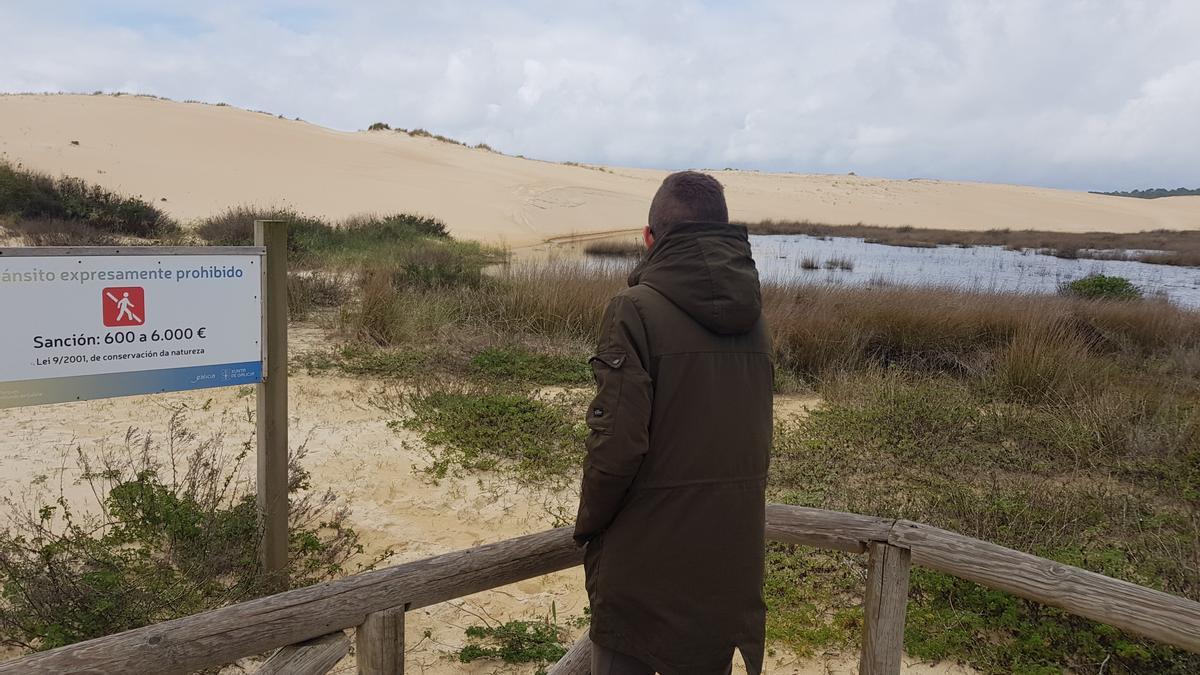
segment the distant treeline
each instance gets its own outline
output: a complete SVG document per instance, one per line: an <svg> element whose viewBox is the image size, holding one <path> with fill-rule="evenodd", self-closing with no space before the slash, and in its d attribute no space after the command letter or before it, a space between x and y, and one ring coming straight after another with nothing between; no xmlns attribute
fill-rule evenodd
<svg viewBox="0 0 1200 675"><path fill-rule="evenodd" d="M1188 188L1180 187L1175 189L1155 188L1143 190L1121 191L1104 192L1098 191L1090 191L1091 193L1111 196L1130 197L1146 199L1175 196L1200 196L1200 188Z"/></svg>

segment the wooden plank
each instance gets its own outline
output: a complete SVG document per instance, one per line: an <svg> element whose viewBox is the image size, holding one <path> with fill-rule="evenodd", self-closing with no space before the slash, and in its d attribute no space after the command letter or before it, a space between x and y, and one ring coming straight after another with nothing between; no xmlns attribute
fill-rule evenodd
<svg viewBox="0 0 1200 675"><path fill-rule="evenodd" d="M287 222L258 220L254 224L255 244L267 248L261 267L263 277L262 320L264 380L257 385L257 503L260 520L261 537L260 556L268 582L277 591L287 587L286 573L289 535L288 518L288 437L287 332L288 328L287 283Z"/></svg>
<svg viewBox="0 0 1200 675"><path fill-rule="evenodd" d="M54 256L75 257L100 256L190 256L233 255L264 255L266 250L261 246L137 246L103 247L47 246L21 247L0 248L0 257L50 257Z"/></svg>
<svg viewBox="0 0 1200 675"><path fill-rule="evenodd" d="M360 675L403 675L405 660L405 607L398 607L371 613L357 629L355 638L357 667Z"/></svg>
<svg viewBox="0 0 1200 675"><path fill-rule="evenodd" d="M336 631L330 634L281 648L256 671L260 675L324 675L339 661L349 653L350 641L344 631Z"/></svg>
<svg viewBox="0 0 1200 675"><path fill-rule="evenodd" d="M786 505L768 504L766 511L766 536L770 540L855 553L865 552L867 541L886 541L891 530L894 520L841 512Z"/></svg>
<svg viewBox="0 0 1200 675"><path fill-rule="evenodd" d="M859 672L863 675L899 675L902 661L905 618L911 561L911 554L909 550L881 542L869 542L868 575L864 603L864 629Z"/></svg>
<svg viewBox="0 0 1200 675"><path fill-rule="evenodd" d="M571 528L565 527L356 575L31 655L18 660L0 663L0 673L28 675L67 673L185 673L221 664L362 624L370 613L407 604L414 609L579 565L582 561L582 551L572 542Z"/></svg>
<svg viewBox="0 0 1200 675"><path fill-rule="evenodd" d="M591 665L592 645L589 635L586 633L576 641L565 655L547 671L547 675L591 675Z"/></svg>
<svg viewBox="0 0 1200 675"><path fill-rule="evenodd" d="M1017 551L956 533L909 521L898 521L889 543L912 549L913 563L1051 606L1140 635L1200 654L1200 603Z"/></svg>

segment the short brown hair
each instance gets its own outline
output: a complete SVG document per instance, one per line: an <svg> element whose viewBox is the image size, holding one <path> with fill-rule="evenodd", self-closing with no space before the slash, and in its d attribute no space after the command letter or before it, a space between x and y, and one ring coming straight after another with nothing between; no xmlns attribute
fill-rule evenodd
<svg viewBox="0 0 1200 675"><path fill-rule="evenodd" d="M721 183L712 176L694 171L682 171L667 176L653 198L649 211L648 224L652 232L660 236L679 223L692 221L713 222L728 222L728 211Z"/></svg>

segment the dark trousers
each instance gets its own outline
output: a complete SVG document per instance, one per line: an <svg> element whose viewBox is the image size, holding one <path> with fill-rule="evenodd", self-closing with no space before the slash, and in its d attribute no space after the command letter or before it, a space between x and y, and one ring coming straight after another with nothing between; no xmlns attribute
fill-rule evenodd
<svg viewBox="0 0 1200 675"><path fill-rule="evenodd" d="M625 654L593 644L591 660L591 675L654 675L656 671L653 667L647 665L639 660ZM729 675L732 670L732 657L729 664L725 668L722 675Z"/></svg>

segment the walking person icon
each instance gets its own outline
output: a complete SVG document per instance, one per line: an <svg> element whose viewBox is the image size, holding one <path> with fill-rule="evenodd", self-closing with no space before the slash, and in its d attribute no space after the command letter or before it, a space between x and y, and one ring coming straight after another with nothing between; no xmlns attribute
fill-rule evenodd
<svg viewBox="0 0 1200 675"><path fill-rule="evenodd" d="M117 319L119 321L126 319L140 323L141 319L132 312L133 303L129 298L129 292L124 292L121 299L117 303L118 312Z"/></svg>
<svg viewBox="0 0 1200 675"><path fill-rule="evenodd" d="M103 290L104 310L104 325L109 326L128 326L143 325L145 320L144 293L143 289L139 287L129 287L125 288L107 288Z"/></svg>

